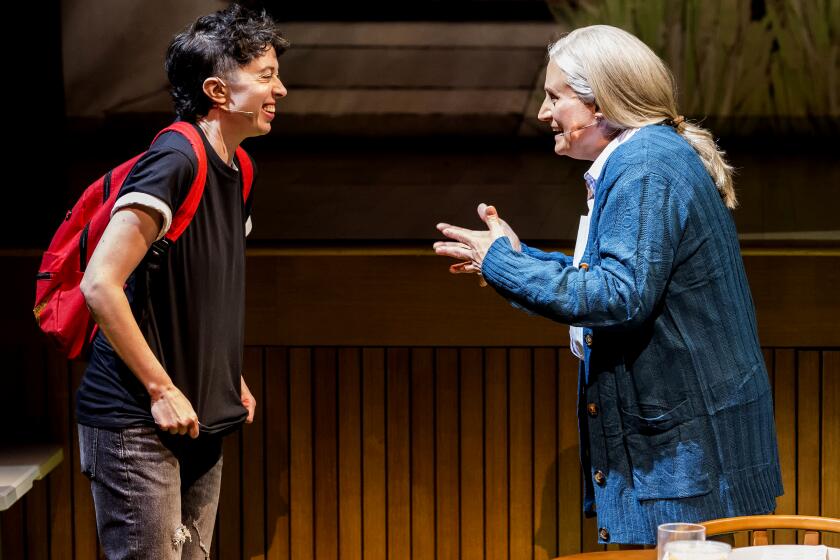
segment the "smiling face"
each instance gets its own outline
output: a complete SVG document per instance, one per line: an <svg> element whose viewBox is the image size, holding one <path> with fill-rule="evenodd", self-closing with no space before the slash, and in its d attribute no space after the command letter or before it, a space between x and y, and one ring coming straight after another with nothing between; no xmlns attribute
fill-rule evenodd
<svg viewBox="0 0 840 560"><path fill-rule="evenodd" d="M538 117L540 121L550 123L552 129L555 133L555 153L577 159L594 161L610 141L610 130L603 120L595 105L584 103L567 84L565 74L553 61L549 61L546 72L545 87L546 96L539 110Z"/></svg>
<svg viewBox="0 0 840 560"><path fill-rule="evenodd" d="M242 128L242 137L248 137L266 134L271 130L271 123L275 117L276 101L286 95L287 91L279 77L277 56L274 49L269 47L262 55L239 67L226 80L228 99L224 106L229 116L229 124Z"/></svg>

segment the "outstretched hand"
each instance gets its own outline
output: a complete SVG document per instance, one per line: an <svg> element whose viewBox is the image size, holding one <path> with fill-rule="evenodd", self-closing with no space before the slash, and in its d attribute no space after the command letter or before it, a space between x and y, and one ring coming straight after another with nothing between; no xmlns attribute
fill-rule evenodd
<svg viewBox="0 0 840 560"><path fill-rule="evenodd" d="M491 245L500 237L508 237L515 250L520 251L521 245L518 237L512 229L499 215L495 207L480 203L477 209L480 219L484 222L488 229L484 231L470 230L445 223L439 223L436 228L453 241L438 241L433 246L436 254L454 258L461 261L450 266L450 272L454 274L463 273L476 273L480 275L484 258Z"/></svg>

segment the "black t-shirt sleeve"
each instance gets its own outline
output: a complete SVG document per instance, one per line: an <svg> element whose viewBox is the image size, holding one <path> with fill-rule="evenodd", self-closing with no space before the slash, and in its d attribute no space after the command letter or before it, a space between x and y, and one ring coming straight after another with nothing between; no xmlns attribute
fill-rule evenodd
<svg viewBox="0 0 840 560"><path fill-rule="evenodd" d="M137 162L127 178L121 189L119 198L131 193L142 193L153 196L162 201L174 212L192 181L194 176L194 164L182 151L169 147L162 147L158 149L151 149Z"/></svg>

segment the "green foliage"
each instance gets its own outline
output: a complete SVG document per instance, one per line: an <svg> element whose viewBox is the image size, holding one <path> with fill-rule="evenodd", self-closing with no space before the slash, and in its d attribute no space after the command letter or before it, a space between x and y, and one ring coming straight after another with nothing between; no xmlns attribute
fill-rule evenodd
<svg viewBox="0 0 840 560"><path fill-rule="evenodd" d="M681 109L686 115L707 119L707 124L730 133L747 133L762 129L790 132L837 132L840 128L840 0L546 0L558 21L570 29L596 24L609 24L631 32L647 44L668 63L675 76Z"/></svg>

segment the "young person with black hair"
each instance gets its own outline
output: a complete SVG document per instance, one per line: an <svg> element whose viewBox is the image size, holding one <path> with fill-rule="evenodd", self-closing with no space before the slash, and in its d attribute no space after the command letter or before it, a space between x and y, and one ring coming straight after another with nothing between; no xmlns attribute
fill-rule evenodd
<svg viewBox="0 0 840 560"><path fill-rule="evenodd" d="M175 131L162 134L132 170L123 185L109 223L88 264L81 286L86 302L100 328L92 346L90 361L77 394L81 469L91 480L100 543L107 558L208 558L219 494L222 465L222 436L253 420L255 402L241 374L244 337L245 237L250 230L251 195L244 201L238 161L233 155L243 139L269 133L277 101L287 93L279 77L278 56L288 47L271 18L235 5L199 19L170 43L165 62L178 118L195 126L204 144L208 168L204 191L191 223L177 241L162 251L149 250L165 236L197 170L198 158L187 139Z"/></svg>

